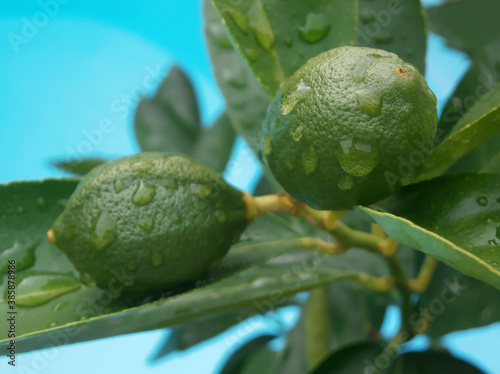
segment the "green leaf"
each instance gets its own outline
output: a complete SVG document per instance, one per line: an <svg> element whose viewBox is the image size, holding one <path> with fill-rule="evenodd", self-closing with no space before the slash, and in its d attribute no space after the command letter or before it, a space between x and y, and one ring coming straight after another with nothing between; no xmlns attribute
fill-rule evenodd
<svg viewBox="0 0 500 374"><path fill-rule="evenodd" d="M276 335L267 334L265 335L259 336L249 341L242 346L235 352L231 356L224 365L223 369L220 372L220 374L235 374L248 372L248 366L256 364L253 362L260 352L271 352L262 348L265 344L274 339ZM271 363L266 360L273 357L270 355L264 355L265 361L260 363L265 365ZM262 374L262 370L258 372ZM266 367L260 369L266 369Z"/></svg>
<svg viewBox="0 0 500 374"><path fill-rule="evenodd" d="M443 174L462 157L470 152L478 146L495 137L500 135L500 106L499 106L474 122L465 126L456 132L452 134L436 147L425 161L423 166L412 182L420 181L432 178Z"/></svg>
<svg viewBox="0 0 500 374"><path fill-rule="evenodd" d="M256 155L260 140L262 131L262 123L265 117L270 100L260 86L240 55L233 47L227 35L224 27L209 0L205 0L204 5L206 36L211 59L213 64L215 76L226 101L226 112L238 134L244 138Z"/></svg>
<svg viewBox="0 0 500 374"><path fill-rule="evenodd" d="M464 115L475 107L476 103L496 85L500 78L500 72L498 69L498 62L500 58L500 35L493 40L474 56L473 63L461 81L458 85L444 109L438 124L437 142L442 142Z"/></svg>
<svg viewBox="0 0 500 374"><path fill-rule="evenodd" d="M416 313L412 317L411 322L420 326L428 326L424 333L432 338L437 338L454 331L485 326L500 321L500 291L493 287L459 272L450 267L440 263L427 290L420 296Z"/></svg>
<svg viewBox="0 0 500 374"><path fill-rule="evenodd" d="M107 160L96 158L90 158L86 159L70 161L65 161L53 162L54 166L62 170L75 175L82 176L86 174L96 167L106 162Z"/></svg>
<svg viewBox="0 0 500 374"><path fill-rule="evenodd" d="M430 351L418 352L408 352L399 357L402 362L401 373L404 374L442 374L445 369L447 373L464 374L483 374L485 373L467 362L453 356L449 352L444 351L428 350Z"/></svg>
<svg viewBox="0 0 500 374"><path fill-rule="evenodd" d="M484 0L479 5L477 1L473 0L458 0L460 1L447 2L441 5L429 8L428 11L431 27L433 31L445 37L449 45L453 47L464 51L473 54L482 48L500 33L500 25L498 22L498 15L500 12L500 4L495 0Z"/></svg>
<svg viewBox="0 0 500 374"><path fill-rule="evenodd" d="M395 53L404 60L409 62L416 66L423 75L425 72L425 62L427 42L427 31L425 19L425 11L419 1L405 0L390 2L386 0L359 0L359 20L356 41L356 45L382 49Z"/></svg>
<svg viewBox="0 0 500 374"><path fill-rule="evenodd" d="M393 356L389 356L391 352L384 352L384 347L382 342L366 341L351 345L334 352L321 363L316 369L311 371L310 374L350 374L371 373L388 374L393 373L394 364L393 360Z"/></svg>
<svg viewBox="0 0 500 374"><path fill-rule="evenodd" d="M381 226L389 236L401 243L430 255L447 264L459 271L500 289L500 175L465 173L437 178L404 188L387 200L384 206L389 212L381 212L365 207L358 207L357 212L369 217Z"/></svg>
<svg viewBox="0 0 500 374"><path fill-rule="evenodd" d="M156 95L152 98L146 98L141 100L136 111L134 129L140 146L143 151L167 151L178 152L190 155L193 150L201 132L200 120L195 92L187 76L179 68L174 67L161 85Z"/></svg>
<svg viewBox="0 0 500 374"><path fill-rule="evenodd" d="M211 0L214 6L239 51L254 73L269 97L274 97L277 88L284 79L290 76L309 59L325 51L339 46L348 45L354 41L357 18L357 1L349 0L286 1L264 0L238 1L224 0Z"/></svg>

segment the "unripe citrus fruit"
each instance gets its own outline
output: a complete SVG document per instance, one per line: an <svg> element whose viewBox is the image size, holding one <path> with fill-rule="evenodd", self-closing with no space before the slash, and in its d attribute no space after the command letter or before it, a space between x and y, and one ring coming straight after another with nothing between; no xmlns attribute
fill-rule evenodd
<svg viewBox="0 0 500 374"><path fill-rule="evenodd" d="M276 178L289 194L314 208L328 210L351 209L354 205L373 203L391 194L417 171L432 148L437 126L436 97L429 88L424 78L414 66L401 60L397 55L382 50L360 47L341 47L321 54L310 60L292 76L284 81L270 105L264 124L264 134L261 144L261 153Z"/></svg>
<svg viewBox="0 0 500 374"><path fill-rule="evenodd" d="M189 284L201 278L211 269L217 265L233 243L237 241L248 223L245 195L225 182L219 174L182 155L150 152L118 159L95 168L82 180L48 234L50 240L66 253L77 269L86 278L93 279L99 287L111 289L123 288L123 292L132 295L147 296ZM128 280L121 286L122 279Z"/></svg>

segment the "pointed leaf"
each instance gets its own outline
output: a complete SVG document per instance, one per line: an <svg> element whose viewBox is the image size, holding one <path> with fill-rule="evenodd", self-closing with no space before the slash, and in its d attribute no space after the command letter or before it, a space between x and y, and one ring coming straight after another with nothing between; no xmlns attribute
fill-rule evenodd
<svg viewBox="0 0 500 374"><path fill-rule="evenodd" d="M385 0L360 0L359 5L359 20L356 39L356 45L382 49L395 53L404 60L411 63L416 66L421 73L425 74L425 62L427 42L427 33L426 24L424 16L425 12L420 1L408 0L389 2Z"/></svg>
<svg viewBox="0 0 500 374"><path fill-rule="evenodd" d="M356 212L369 217L381 226L389 236L401 243L428 254L449 265L459 271L500 289L500 175L465 173L454 175L444 176L404 188L387 200L385 206L389 212L381 212L365 207L358 207Z"/></svg>
<svg viewBox="0 0 500 374"><path fill-rule="evenodd" d="M224 0L212 0L213 4L240 53L247 62L269 97L274 97L276 90L282 81L291 75L311 58L327 50L340 46L351 44L354 40L357 17L357 1L351 0L284 1L262 0L238 1Z"/></svg>
<svg viewBox="0 0 500 374"><path fill-rule="evenodd" d="M82 176L86 174L96 167L106 162L106 160L97 158L90 158L86 159L70 161L53 162L53 165L59 169L75 175Z"/></svg>

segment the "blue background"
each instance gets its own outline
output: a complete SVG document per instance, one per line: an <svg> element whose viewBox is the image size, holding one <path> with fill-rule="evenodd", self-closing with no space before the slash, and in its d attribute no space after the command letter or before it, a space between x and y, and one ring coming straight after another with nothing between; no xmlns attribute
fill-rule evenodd
<svg viewBox="0 0 500 374"><path fill-rule="evenodd" d="M191 77L199 98L204 125L210 125L224 109L224 102L213 76L204 40L200 0L87 1L65 0L56 8L45 8L41 5L51 0L15 2L11 0L2 2L0 14L0 166L0 183L15 180L65 176L50 165L52 160L69 160L91 156L111 158L138 152L139 148L133 136L132 120L138 97L152 93L174 63L183 67ZM250 336L278 328L263 319L255 319L250 325L237 326L223 336L183 353L177 354L152 366L146 361L166 332L157 331L107 339L18 356L18 371L12 370L6 372L85 373L91 372L150 373L216 373L222 358L226 357ZM469 64L467 56L446 47L442 39L431 34L429 38L429 49L427 77L431 87L438 97L440 110ZM445 337L444 342L454 353L478 365L488 373L500 373L500 366L497 349L500 338L500 323L490 327L451 334ZM225 177L238 187L251 190L261 171L240 139ZM390 335L398 328L397 308L390 308L383 330L385 335ZM292 307L276 314L290 328L298 316ZM96 135L103 120L111 124L112 132ZM40 27L33 29L26 28L26 20L37 20ZM423 348L428 343L421 337L412 347ZM6 358L0 358L1 373L7 366ZM428 5L438 1L424 1Z"/></svg>

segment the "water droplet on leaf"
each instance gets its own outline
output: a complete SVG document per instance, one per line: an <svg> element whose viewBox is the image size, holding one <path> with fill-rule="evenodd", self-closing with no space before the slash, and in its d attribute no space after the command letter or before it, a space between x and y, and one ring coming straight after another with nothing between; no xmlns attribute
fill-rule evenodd
<svg viewBox="0 0 500 374"><path fill-rule="evenodd" d="M289 48L293 47L293 39L290 37L286 37L284 40L285 46L287 46Z"/></svg>
<svg viewBox="0 0 500 374"><path fill-rule="evenodd" d="M54 306L53 311L56 312L57 312L69 305L68 303L64 302L60 303L59 303Z"/></svg>
<svg viewBox="0 0 500 374"><path fill-rule="evenodd" d="M324 14L320 13L309 13L307 16L305 25L299 28L299 35L301 39L309 43L317 42L324 38L327 35L331 28L331 26L328 22Z"/></svg>
<svg viewBox="0 0 500 374"><path fill-rule="evenodd" d="M245 14L234 8L229 8L231 9L227 9L227 12L231 18L242 32L247 33L248 33L248 20Z"/></svg>
<svg viewBox="0 0 500 374"><path fill-rule="evenodd" d="M85 273L80 273L80 281L85 285L90 287L94 287L96 286L96 282L88 273L84 272Z"/></svg>
<svg viewBox="0 0 500 374"><path fill-rule="evenodd" d="M488 201L487 197L483 196L481 196L476 199L477 204L481 206L486 206L488 205Z"/></svg>
<svg viewBox="0 0 500 374"><path fill-rule="evenodd" d="M261 46L267 51L271 52L273 47L275 36L267 16L261 3L262 2L253 2L253 4L249 10L247 14L250 28L252 32Z"/></svg>
<svg viewBox="0 0 500 374"><path fill-rule="evenodd" d="M245 51L246 56L251 60L249 61L255 62L257 59L258 55L255 49L250 48L246 48Z"/></svg>
<svg viewBox="0 0 500 374"><path fill-rule="evenodd" d="M9 260L16 260L16 271L20 271L28 269L34 265L35 261L35 257L34 252L38 244L30 243L31 244L22 243L16 240L10 247L5 249L0 252L0 284L1 282L1 276L8 273Z"/></svg>
<svg viewBox="0 0 500 374"><path fill-rule="evenodd" d="M311 87L307 86L303 79L300 82L294 91L290 93L285 93L282 98L280 104L280 110L282 115L287 115L295 108L297 104L304 101L310 96L311 92Z"/></svg>
<svg viewBox="0 0 500 374"><path fill-rule="evenodd" d="M393 39L392 35L388 33L384 33L382 32L374 37L373 40L378 44L385 44L390 43Z"/></svg>
<svg viewBox="0 0 500 374"><path fill-rule="evenodd" d="M137 185L132 195L132 201L134 205L141 206L148 205L154 198L156 194L156 187L145 182L141 181Z"/></svg>
<svg viewBox="0 0 500 374"><path fill-rule="evenodd" d="M17 207L17 212L20 216L21 215L25 213L25 208L21 206Z"/></svg>

